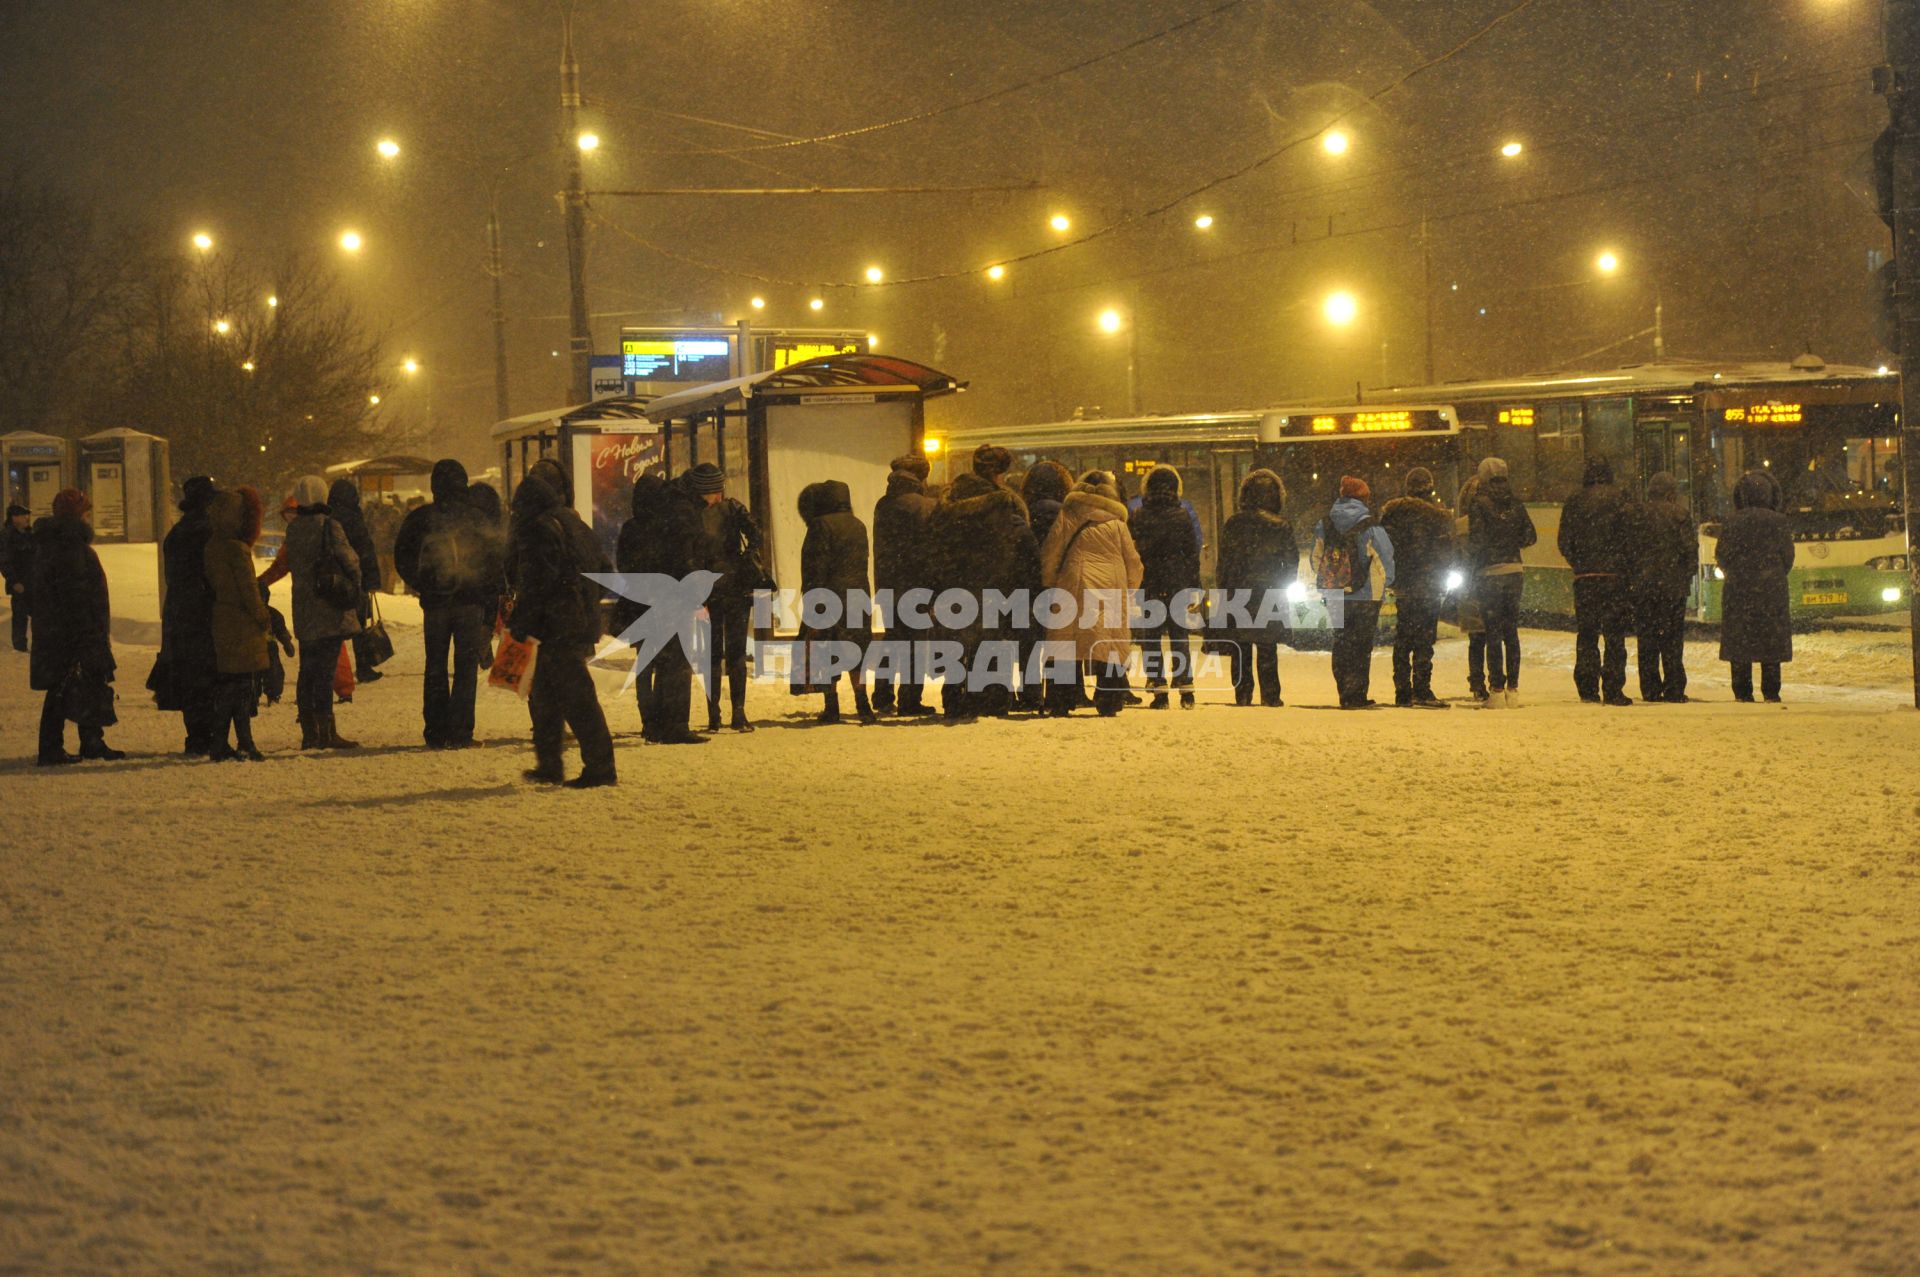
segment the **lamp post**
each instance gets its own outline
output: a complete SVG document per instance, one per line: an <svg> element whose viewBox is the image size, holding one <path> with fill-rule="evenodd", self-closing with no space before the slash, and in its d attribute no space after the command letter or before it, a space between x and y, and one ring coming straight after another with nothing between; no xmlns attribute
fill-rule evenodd
<svg viewBox="0 0 1920 1277"><path fill-rule="evenodd" d="M1654 357L1656 361L1664 360L1666 351L1664 336L1664 310L1663 293L1656 267L1653 276L1654 306L1654 320L1652 330ZM1595 269L1602 278L1612 278L1619 273L1622 263L1618 254L1610 249L1601 251L1595 261Z"/></svg>
<svg viewBox="0 0 1920 1277"><path fill-rule="evenodd" d="M1126 381L1130 416L1137 417L1143 414L1139 380L1139 358L1137 314L1125 312L1116 307L1109 307L1100 312L1096 320L1097 327L1103 334L1114 335L1124 333L1126 338Z"/></svg>

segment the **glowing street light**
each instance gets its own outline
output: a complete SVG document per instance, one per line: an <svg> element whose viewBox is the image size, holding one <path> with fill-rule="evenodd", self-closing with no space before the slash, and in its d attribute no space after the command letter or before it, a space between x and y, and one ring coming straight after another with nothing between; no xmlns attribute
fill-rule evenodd
<svg viewBox="0 0 1920 1277"><path fill-rule="evenodd" d="M378 393L371 393L368 398L370 405L377 406L381 403L381 397Z"/></svg>
<svg viewBox="0 0 1920 1277"><path fill-rule="evenodd" d="M595 132L587 131L579 134L576 140L578 148L583 152L592 152L600 146L600 138Z"/></svg>
<svg viewBox="0 0 1920 1277"><path fill-rule="evenodd" d="M1518 141L1509 141L1500 148L1500 153L1503 157L1511 159L1520 156L1524 150L1524 145Z"/></svg>
<svg viewBox="0 0 1920 1277"><path fill-rule="evenodd" d="M766 303L765 298L760 296L754 296L750 301L751 308L757 311L765 309Z"/></svg>
<svg viewBox="0 0 1920 1277"><path fill-rule="evenodd" d="M390 160L397 158L400 153L399 143L390 138L382 138L377 142L376 147L377 152L383 159Z"/></svg>
<svg viewBox="0 0 1920 1277"><path fill-rule="evenodd" d="M1124 326L1124 317L1118 309L1109 307L1101 312L1097 318L1097 323L1100 330L1105 333L1111 334L1120 332Z"/></svg>
<svg viewBox="0 0 1920 1277"><path fill-rule="evenodd" d="M216 334L224 336L229 334L232 330L232 325L229 319L221 318L214 321L212 325L213 330Z"/></svg>
<svg viewBox="0 0 1920 1277"><path fill-rule="evenodd" d="M241 364L242 370L249 373L255 371L256 366L255 362L250 357Z"/></svg>
<svg viewBox="0 0 1920 1277"><path fill-rule="evenodd" d="M410 356L403 360L402 367L403 371L409 375L417 374L420 370L421 366L417 359Z"/></svg>
<svg viewBox="0 0 1920 1277"><path fill-rule="evenodd" d="M1203 231L1211 228L1214 224L1215 219L1212 215L1203 213L1195 218L1193 223L1196 228Z"/></svg>
<svg viewBox="0 0 1920 1277"><path fill-rule="evenodd" d="M266 304L269 309L277 309L279 302L277 295L271 293L266 299Z"/></svg>
<svg viewBox="0 0 1920 1277"><path fill-rule="evenodd" d="M1616 254L1609 250L1601 253L1596 260L1596 268L1602 275L1613 275L1619 270L1620 260Z"/></svg>
<svg viewBox="0 0 1920 1277"><path fill-rule="evenodd" d="M824 306L824 300L818 297L814 297L808 301L809 309L816 312L823 310Z"/></svg>
<svg viewBox="0 0 1920 1277"><path fill-rule="evenodd" d="M877 333L868 333L866 339L867 343L868 353L872 353L878 349L880 339Z"/></svg>
<svg viewBox="0 0 1920 1277"><path fill-rule="evenodd" d="M349 253L358 253L363 247L363 237L356 230L346 230L339 236L339 243L342 249Z"/></svg>
<svg viewBox="0 0 1920 1277"><path fill-rule="evenodd" d="M1049 225L1054 231L1063 233L1069 230L1071 226L1071 220L1064 214L1055 214L1050 218Z"/></svg>
<svg viewBox="0 0 1920 1277"><path fill-rule="evenodd" d="M881 283L884 277L884 272L878 265L866 267L865 276L868 283L875 284Z"/></svg>
<svg viewBox="0 0 1920 1277"><path fill-rule="evenodd" d="M1328 295L1323 305L1323 313L1328 323L1336 327L1347 327L1355 322L1359 313L1358 299L1351 292L1340 290Z"/></svg>
<svg viewBox="0 0 1920 1277"><path fill-rule="evenodd" d="M192 245L200 252L205 253L211 250L214 245L214 241L210 234L203 231L192 234L191 241Z"/></svg>
<svg viewBox="0 0 1920 1277"><path fill-rule="evenodd" d="M1321 140L1323 149L1330 155L1339 156L1346 154L1350 148L1351 142L1349 136L1343 131L1336 129L1324 133Z"/></svg>
<svg viewBox="0 0 1920 1277"><path fill-rule="evenodd" d="M987 278L991 281L998 282L1004 279L1007 273L1006 267L1001 264L993 264L985 272Z"/></svg>

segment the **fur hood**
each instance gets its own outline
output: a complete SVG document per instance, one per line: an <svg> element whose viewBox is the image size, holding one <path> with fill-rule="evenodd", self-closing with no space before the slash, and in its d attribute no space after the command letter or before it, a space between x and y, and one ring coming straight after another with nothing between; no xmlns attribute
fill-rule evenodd
<svg viewBox="0 0 1920 1277"><path fill-rule="evenodd" d="M1017 510L1023 520L1027 517L1025 505L1018 494L1003 485L973 473L956 476L940 501L950 514L965 517L973 517L983 514L997 506L1004 506Z"/></svg>
<svg viewBox="0 0 1920 1277"><path fill-rule="evenodd" d="M1161 464L1154 467L1148 474L1143 489L1143 500L1161 495L1177 502L1183 495L1183 482L1177 469L1170 465Z"/></svg>
<svg viewBox="0 0 1920 1277"><path fill-rule="evenodd" d="M1238 509L1243 512L1252 511L1276 516L1282 514L1286 495L1283 482L1276 473L1269 469L1261 468L1252 471L1243 479L1238 492Z"/></svg>
<svg viewBox="0 0 1920 1277"><path fill-rule="evenodd" d="M258 493L248 486L237 490L218 492L206 506L210 534L215 538L239 541L251 547L259 540L263 516L262 502Z"/></svg>
<svg viewBox="0 0 1920 1277"><path fill-rule="evenodd" d="M1064 498L1062 516L1072 515L1090 523L1102 522L1112 519L1126 520L1128 516L1127 508L1111 487L1094 485L1083 482Z"/></svg>
<svg viewBox="0 0 1920 1277"><path fill-rule="evenodd" d="M1035 464L1028 472L1023 482L1021 493L1028 506L1046 500L1063 501L1074 485L1071 474L1058 462L1043 460Z"/></svg>
<svg viewBox="0 0 1920 1277"><path fill-rule="evenodd" d="M1736 510L1751 508L1780 509L1782 504L1782 494L1780 486L1772 474L1764 470L1750 470L1736 482L1733 494L1733 503Z"/></svg>

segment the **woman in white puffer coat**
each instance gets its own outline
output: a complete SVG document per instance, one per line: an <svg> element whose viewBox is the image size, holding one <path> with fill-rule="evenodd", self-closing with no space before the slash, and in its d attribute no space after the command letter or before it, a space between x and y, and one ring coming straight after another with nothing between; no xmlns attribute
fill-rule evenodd
<svg viewBox="0 0 1920 1277"><path fill-rule="evenodd" d="M1128 616L1131 594L1141 586L1144 568L1128 527L1128 512L1110 475L1103 471L1090 471L1067 496L1040 552L1044 586L1066 592L1072 599L1071 621L1049 622L1047 640L1062 661L1070 644L1075 672L1070 682L1049 681L1048 713L1065 717L1082 698L1085 678L1090 671L1096 679L1095 707L1102 716L1118 715L1127 694L1126 664L1132 640Z"/></svg>

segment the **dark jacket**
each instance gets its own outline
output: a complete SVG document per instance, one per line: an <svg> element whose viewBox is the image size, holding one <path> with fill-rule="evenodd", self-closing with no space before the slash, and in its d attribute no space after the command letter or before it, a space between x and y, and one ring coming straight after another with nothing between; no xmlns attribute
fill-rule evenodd
<svg viewBox="0 0 1920 1277"><path fill-rule="evenodd" d="M1722 604L1721 660L1738 664L1791 662L1793 656L1789 576L1795 553L1790 519L1779 510L1781 492L1772 476L1762 471L1748 472L1736 484L1733 496L1735 511L1722 524L1715 557L1725 576Z"/></svg>
<svg viewBox="0 0 1920 1277"><path fill-rule="evenodd" d="M1065 498L1074 487L1074 478L1064 465L1053 461L1044 460L1035 464L1029 471L1023 483L1021 493L1037 543L1043 545L1062 509Z"/></svg>
<svg viewBox="0 0 1920 1277"><path fill-rule="evenodd" d="M1142 595L1153 600L1168 601L1182 591L1200 588L1200 537L1182 500L1179 474L1171 467L1158 467L1149 477L1146 492L1130 515L1129 530L1143 565ZM1158 477L1171 474L1170 484Z"/></svg>
<svg viewBox="0 0 1920 1277"><path fill-rule="evenodd" d="M14 527L10 516L0 534L0 576L3 576L14 608L22 610L25 606L22 600L31 596L29 591L33 560L33 540L31 527L23 530Z"/></svg>
<svg viewBox="0 0 1920 1277"><path fill-rule="evenodd" d="M369 595L382 589L383 582L373 538L362 510L359 490L351 481L343 478L333 482L328 492L327 503L334 519L339 523L359 561L362 590Z"/></svg>
<svg viewBox="0 0 1920 1277"><path fill-rule="evenodd" d="M250 504L240 491L215 494L207 509L210 535L204 557L213 596L212 627L219 673L229 675L265 672L268 667L272 623L268 607L257 584L251 547L260 532L260 511L257 498Z"/></svg>
<svg viewBox="0 0 1920 1277"><path fill-rule="evenodd" d="M162 647L168 685L160 690L161 707L175 711L185 707L184 698L209 687L218 673L212 630L213 593L206 574L204 552L210 534L204 501L186 509L162 542L162 562L166 592L162 612Z"/></svg>
<svg viewBox="0 0 1920 1277"><path fill-rule="evenodd" d="M512 506L510 555L514 563L515 603L509 624L515 637L535 637L554 657L587 658L602 634L599 604L604 592L599 585L583 577L582 572L604 572L607 567L596 537L543 478L531 472L515 490Z"/></svg>
<svg viewBox="0 0 1920 1277"><path fill-rule="evenodd" d="M1632 564L1634 540L1633 511L1629 495L1614 483L1611 465L1597 458L1587 464L1583 488L1563 505L1557 546L1576 576L1626 576Z"/></svg>
<svg viewBox="0 0 1920 1277"><path fill-rule="evenodd" d="M396 572L428 610L466 604L490 607L504 590L504 566L497 524L492 528L470 494L466 472L459 462L447 458L435 464L430 479L433 501L408 513L396 537L394 556Z"/></svg>
<svg viewBox="0 0 1920 1277"><path fill-rule="evenodd" d="M866 526L852 513L849 487L842 481L826 481L807 486L799 496L798 509L808 528L801 549L801 588L803 593L818 590L830 591L843 597L841 621L833 626L806 628L805 635L808 639L865 642L871 630L863 612L855 613L854 593L867 593L869 540Z"/></svg>
<svg viewBox="0 0 1920 1277"><path fill-rule="evenodd" d="M1415 598L1439 598L1445 594L1445 579L1453 558L1453 518L1449 511L1432 500L1406 494L1389 502L1381 509L1380 522L1394 548L1397 593Z"/></svg>
<svg viewBox="0 0 1920 1277"><path fill-rule="evenodd" d="M1521 551L1537 542L1537 532L1525 505L1514 495L1508 477L1501 475L1479 481L1467 507L1469 556L1474 569L1483 575L1508 565L1519 565L1522 561Z"/></svg>
<svg viewBox="0 0 1920 1277"><path fill-rule="evenodd" d="M92 545L93 529L79 516L61 515L42 518L34 526L33 576L29 587L34 603L31 619L30 687L44 692L59 687L75 669L93 677L109 677L116 666L110 642L111 618L107 579Z"/></svg>
<svg viewBox="0 0 1920 1277"><path fill-rule="evenodd" d="M1270 471L1262 469L1249 473L1240 486L1237 511L1222 526L1217 575L1219 589L1224 592L1249 591L1248 615L1257 620L1269 591L1284 591L1298 579L1300 553L1293 524L1282 512L1284 501L1281 480ZM1286 624L1276 621L1241 634L1242 641L1279 642L1286 638Z"/></svg>
<svg viewBox="0 0 1920 1277"><path fill-rule="evenodd" d="M925 485L914 473L895 469L889 475L886 494L876 503L873 518L873 577L876 591L892 591L896 598L911 589L931 587L930 520L938 502L926 494Z"/></svg>
<svg viewBox="0 0 1920 1277"><path fill-rule="evenodd" d="M960 589L982 600L981 619L957 630L942 630L942 637L964 643L1019 636L998 625L989 633L984 624L984 595L989 589L1011 596L1015 591L1037 588L1040 577L1038 549L1024 503L1016 493L994 481L970 472L956 476L932 513L929 528L933 573L932 590Z"/></svg>
<svg viewBox="0 0 1920 1277"><path fill-rule="evenodd" d="M720 574L710 597L715 601L740 607L750 604L754 590L761 585L765 576L763 534L747 507L736 499L726 498L715 504L699 503L697 508L701 529L698 567Z"/></svg>
<svg viewBox="0 0 1920 1277"><path fill-rule="evenodd" d="M648 473L634 479L631 495L631 515L623 525L616 544L615 567L619 573L659 573L657 528L666 496L667 482L661 475ZM616 634L623 633L644 614L645 609L638 601L617 594L612 607L612 625Z"/></svg>
<svg viewBox="0 0 1920 1277"><path fill-rule="evenodd" d="M1699 546L1696 526L1686 505L1678 499L1677 488L1671 476L1660 474L1650 480L1648 499L1636 512L1636 532L1631 579L1634 598L1653 604L1684 602L1699 571Z"/></svg>

